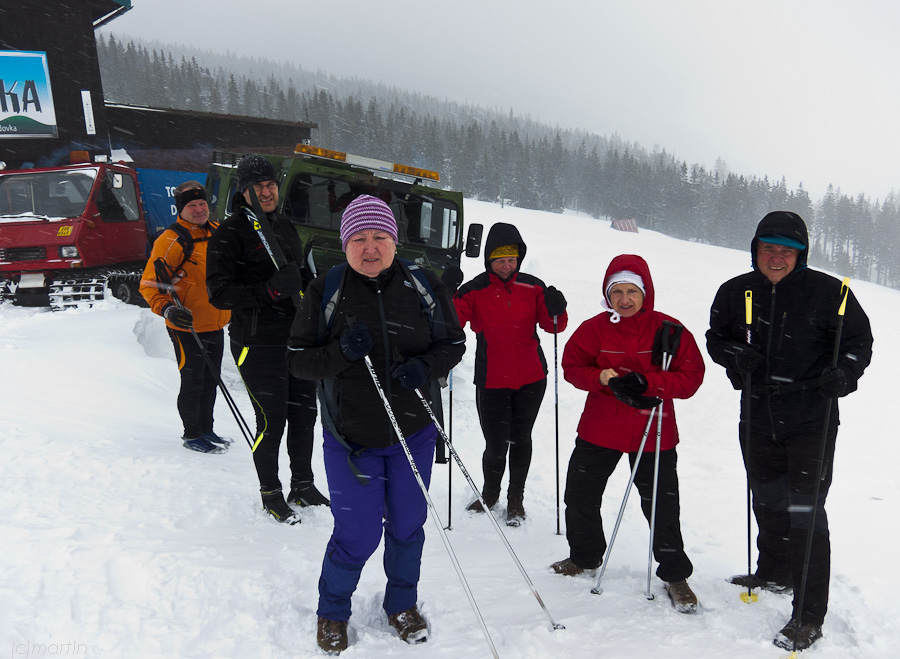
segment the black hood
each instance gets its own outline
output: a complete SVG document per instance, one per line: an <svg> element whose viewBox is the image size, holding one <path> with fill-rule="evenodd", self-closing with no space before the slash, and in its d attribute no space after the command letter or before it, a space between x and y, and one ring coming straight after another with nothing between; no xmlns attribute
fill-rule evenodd
<svg viewBox="0 0 900 659"><path fill-rule="evenodd" d="M759 223L751 243L751 258L753 269L758 271L756 256L758 243L761 236L777 235L797 241L806 247L799 252L796 269L806 268L809 249L808 229L804 221L798 214L788 211L774 211L767 214Z"/></svg>
<svg viewBox="0 0 900 659"><path fill-rule="evenodd" d="M517 264L516 273L520 270L526 251L526 245L522 239L518 229L513 225L506 223L495 223L489 231L485 245L484 254L485 269L491 273L490 260L489 256L493 250L500 246L509 245L517 245L519 255Z"/></svg>

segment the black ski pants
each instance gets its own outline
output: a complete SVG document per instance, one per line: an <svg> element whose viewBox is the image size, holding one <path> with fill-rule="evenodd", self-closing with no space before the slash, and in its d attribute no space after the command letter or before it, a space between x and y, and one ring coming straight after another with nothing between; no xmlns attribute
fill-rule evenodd
<svg viewBox="0 0 900 659"><path fill-rule="evenodd" d="M585 569L593 569L600 566L607 547L601 514L601 502L607 482L623 453L619 451L592 444L578 437L568 467L565 494L565 513L567 538L570 548L570 561ZM666 583L684 580L692 574L693 567L685 552L680 526L680 511L676 449L660 451L659 474L653 548L654 557L659 564L656 575ZM641 509L649 523L652 510L652 493L655 452L643 452L634 482L641 497ZM638 453L628 453L629 463L632 468Z"/></svg>
<svg viewBox="0 0 900 659"><path fill-rule="evenodd" d="M495 500L499 498L502 480L506 467L507 451L509 455L509 471L508 498L523 498L526 478L529 470L532 456L532 431L545 393L547 380L544 378L517 389L491 389L480 386L476 388L476 402L478 414L486 444L482 459L484 486L482 492L485 499Z"/></svg>
<svg viewBox="0 0 900 659"><path fill-rule="evenodd" d="M234 358L253 405L256 417L256 429L253 456L262 492L282 489L278 473L278 456L282 437L287 426L286 442L290 465L292 483L314 481L311 465L316 417L316 385L314 381L302 380L290 374L285 357L286 346L257 345L247 346L232 342L231 347Z"/></svg>
<svg viewBox="0 0 900 659"><path fill-rule="evenodd" d="M175 330L167 326L167 330L173 345L180 375L180 388L177 400L177 408L184 427L184 438L194 439L213 430L213 413L217 390L217 380L220 376L221 366L224 348L224 331L197 332L201 344L187 331ZM212 371L204 355L204 351L212 366Z"/></svg>
<svg viewBox="0 0 900 659"><path fill-rule="evenodd" d="M825 461L817 501L814 494L819 472L823 438L821 432L782 433L777 436L751 433L749 440L749 462L745 445L744 425L740 425L741 446L753 496L753 508L758 528L758 552L757 575L768 580L794 584L794 615L798 606L812 509L816 510L803 610L799 611L801 622L822 625L827 611L830 576L830 538L825 503L832 479L832 470L837 430L835 425L825 439Z"/></svg>

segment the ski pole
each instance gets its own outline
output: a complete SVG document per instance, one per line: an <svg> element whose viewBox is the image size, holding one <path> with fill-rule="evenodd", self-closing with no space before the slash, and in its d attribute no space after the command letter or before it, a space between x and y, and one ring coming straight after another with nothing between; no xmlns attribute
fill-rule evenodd
<svg viewBox="0 0 900 659"><path fill-rule="evenodd" d="M657 504L661 441L661 427L663 414L662 407L663 403L660 403L657 419L657 426L651 503L650 534L648 555L647 584L645 596L648 600L654 600L654 596L651 592L651 576L653 557L653 550L655 534L656 508ZM667 371L673 356L669 353L668 340L668 328L663 328L662 367L663 372Z"/></svg>
<svg viewBox="0 0 900 659"><path fill-rule="evenodd" d="M752 592L752 585L753 581L751 559L752 554L751 499L751 490L750 423L751 399L751 374L747 372L744 376L744 414L745 418L744 451L747 476L746 492L747 544L747 593L742 592L740 596L745 603L758 602L758 595ZM752 290L745 290L745 303L746 344L751 347L752 303Z"/></svg>
<svg viewBox="0 0 900 659"><path fill-rule="evenodd" d="M655 534L655 525L660 457L662 412L662 403L660 403L660 412L657 418L657 428L655 450L651 505L650 534L648 555L647 584L645 595L646 599L651 600L656 598L651 592L651 575L653 559L653 546Z"/></svg>
<svg viewBox="0 0 900 659"><path fill-rule="evenodd" d="M458 454L440 424L427 401L420 391L416 389L416 394L431 418L441 437L446 444L458 466L483 507L488 513L487 517L500 537L509 553L540 606L549 620L554 630L565 629L563 625L555 622L542 600L533 583L516 555L507 539L483 498L482 494L471 477Z"/></svg>
<svg viewBox="0 0 900 659"><path fill-rule="evenodd" d="M816 519L821 482L823 478L823 471L831 412L832 407L837 403L832 399L828 399L828 404L825 411L822 438L817 475L809 524L807 531L807 536L799 597L795 611L797 611L793 644L792 658L797 657L797 642L801 621L801 614L805 596L815 523ZM849 285L850 277L843 278L841 289L842 299L838 312L838 319L832 355L831 367L836 369L838 361L843 322L849 291Z"/></svg>
<svg viewBox="0 0 900 659"><path fill-rule="evenodd" d="M277 270L281 270L287 266L287 259L279 243L276 235L263 209L253 186L247 187L251 204L252 210L246 208L245 212L265 249ZM291 296L295 309L299 310L303 295L302 291L291 291Z"/></svg>
<svg viewBox="0 0 900 659"><path fill-rule="evenodd" d="M648 437L651 425L656 414L659 410L660 405L652 408L639 446L635 460L625 491L611 538L604 557L602 561L602 566L595 585L591 592L598 595L604 591L600 585L608 563L615 540L624 512L630 492L631 487L634 481L646 441Z"/></svg>
<svg viewBox="0 0 900 659"><path fill-rule="evenodd" d="M367 354L364 361L392 425L407 458L416 480L425 498L429 510L436 525L462 585L488 644L495 659L500 658L490 636L484 620L480 612L441 522L427 488L423 480L388 399L380 383L370 358ZM435 419L435 425L439 425Z"/></svg>
<svg viewBox="0 0 900 659"><path fill-rule="evenodd" d="M246 442L253 450L252 434L247 424L230 393L215 368L199 336L192 326L190 332L194 338L209 370L213 376ZM181 309L186 309L177 294L169 272L169 266L160 256L154 264L158 286L170 296L176 306Z"/></svg>
<svg viewBox="0 0 900 659"><path fill-rule="evenodd" d="M448 426L449 442L452 443L453 409L453 372L451 368L448 375L449 397L449 421ZM451 518L452 510L452 465L448 463L448 522L445 530L452 530L452 522Z"/></svg>
<svg viewBox="0 0 900 659"><path fill-rule="evenodd" d="M555 462L556 484L556 535L561 535L560 526L560 498L559 453L559 407L558 384L558 318L555 314L553 317L554 329L554 389L555 411Z"/></svg>

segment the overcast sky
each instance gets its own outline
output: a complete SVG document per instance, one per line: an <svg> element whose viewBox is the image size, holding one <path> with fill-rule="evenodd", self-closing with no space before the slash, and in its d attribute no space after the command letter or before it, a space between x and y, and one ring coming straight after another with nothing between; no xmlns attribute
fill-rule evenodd
<svg viewBox="0 0 900 659"><path fill-rule="evenodd" d="M132 0L133 9L102 31L294 62L340 76L356 76L456 100L526 114L563 127L576 127L637 142L649 149L660 147L682 159L712 168L721 157L733 172L786 180L791 190L801 182L816 200L831 182L850 196L863 192L875 202L900 185L900 127L900 4L893 0L617 0L454 0L447 2L397 0L309 2L294 0Z"/></svg>

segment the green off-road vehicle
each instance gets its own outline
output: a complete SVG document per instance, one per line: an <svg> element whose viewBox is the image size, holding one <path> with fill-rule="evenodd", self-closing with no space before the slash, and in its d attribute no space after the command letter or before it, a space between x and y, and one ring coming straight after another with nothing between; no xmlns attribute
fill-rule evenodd
<svg viewBox="0 0 900 659"><path fill-rule="evenodd" d="M472 225L465 243L463 239L463 193L435 187L440 178L436 172L324 149L306 144L298 144L293 156L261 154L272 162L279 175L279 199L277 211L292 220L307 250L307 258L315 273L321 274L334 265L346 262L339 234L341 216L348 203L361 194L376 196L387 202L395 214L399 232L398 255L430 269L452 281L454 271L460 275L460 255L478 256L483 226ZM215 152L206 182L212 214L220 221L232 212L237 183L236 164L247 154Z"/></svg>

